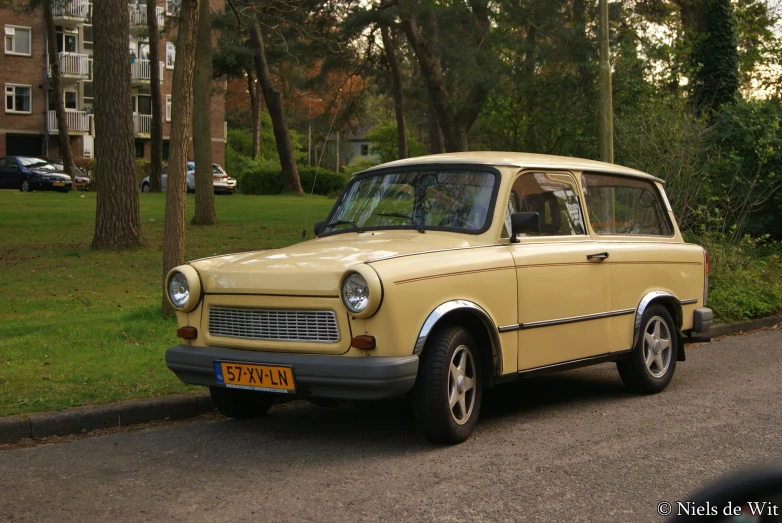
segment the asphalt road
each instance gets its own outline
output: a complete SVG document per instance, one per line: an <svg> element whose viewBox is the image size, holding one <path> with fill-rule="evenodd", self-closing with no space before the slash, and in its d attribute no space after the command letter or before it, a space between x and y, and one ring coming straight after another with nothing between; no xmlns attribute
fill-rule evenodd
<svg viewBox="0 0 782 523"><path fill-rule="evenodd" d="M782 461L780 398L782 381L782 328L726 338L690 349L667 390L655 396L636 396L626 393L612 364L505 386L487 397L481 421L473 437L462 445L447 447L429 444L415 432L410 406L403 402L321 408L304 404L275 407L266 419L243 422L212 416L191 422L92 436L29 447L10 447L0 450L0 521L376 521L664 521L656 512L659 501L685 501L702 485L731 471L757 464Z"/></svg>

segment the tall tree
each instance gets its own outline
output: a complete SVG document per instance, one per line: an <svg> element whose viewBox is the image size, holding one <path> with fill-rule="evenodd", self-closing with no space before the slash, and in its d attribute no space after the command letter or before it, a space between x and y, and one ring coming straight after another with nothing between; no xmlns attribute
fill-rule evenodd
<svg viewBox="0 0 782 523"><path fill-rule="evenodd" d="M157 1L147 0L147 15L149 46L149 56L151 68L150 83L152 112L151 135L151 161L149 170L150 192L160 192L162 188L162 149L163 135L161 91L161 83L159 63L159 32L156 9Z"/></svg>
<svg viewBox="0 0 782 523"><path fill-rule="evenodd" d="M64 103L64 95L61 76L60 63L57 46L57 37L53 14L53 0L43 0L43 8L47 35L48 63L55 101L55 110L58 127L59 150L63 160L64 171L73 179L73 162L68 123ZM76 188L74 183L71 187Z"/></svg>
<svg viewBox="0 0 782 523"><path fill-rule="evenodd" d="M193 116L193 139L195 170L195 213L191 221L192 225L212 225L217 223L214 197L212 159L211 106L212 60L212 43L211 12L208 0L200 0L199 17L193 85L194 104L198 109Z"/></svg>
<svg viewBox="0 0 782 523"><path fill-rule="evenodd" d="M264 41L260 26L256 20L249 20L249 37L254 53L256 72L272 121L274 134L282 170L283 191L303 194L302 188L295 159L280 91L274 87L271 74L266 56Z"/></svg>
<svg viewBox="0 0 782 523"><path fill-rule="evenodd" d="M96 172L99 186L97 197L95 232L91 248L119 248L140 246L143 242L140 222L138 192L135 168L132 115L129 106L131 95L131 84L130 59L128 43L129 15L126 0L103 0L94 3L93 12L94 46L94 69L101 72L94 79L96 138L95 136Z"/></svg>
<svg viewBox="0 0 782 523"><path fill-rule="evenodd" d="M385 55L392 81L392 86L394 101L394 106L397 124L398 155L399 159L404 159L408 157L407 134L404 111L404 105L402 81L398 62L394 50L394 46L388 26L381 26L381 36Z"/></svg>
<svg viewBox="0 0 782 523"><path fill-rule="evenodd" d="M173 310L166 297L165 278L169 271L176 266L184 263L185 242L186 180L186 166L193 107L193 80L199 16L199 0L182 0L179 16L176 46L177 52L172 85L172 117L170 137L170 152L167 182L163 248L163 292L162 307L164 315L171 315Z"/></svg>
<svg viewBox="0 0 782 523"><path fill-rule="evenodd" d="M731 0L701 0L701 5L704 30L695 41L691 56L692 67L694 74L692 85L692 102L694 107L699 110L709 107L716 112L724 104L735 100L740 82L738 43Z"/></svg>

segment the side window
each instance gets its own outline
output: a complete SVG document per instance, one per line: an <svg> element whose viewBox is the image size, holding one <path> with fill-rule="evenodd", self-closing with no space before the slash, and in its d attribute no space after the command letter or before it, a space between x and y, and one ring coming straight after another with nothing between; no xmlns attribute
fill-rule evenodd
<svg viewBox="0 0 782 523"><path fill-rule="evenodd" d="M510 215L515 212L535 212L539 214L541 227L540 236L561 236L582 235L586 234L579 198L572 184L563 181L564 175L549 174L536 172L523 174L517 178L512 187L506 215L503 237L510 237Z"/></svg>
<svg viewBox="0 0 782 523"><path fill-rule="evenodd" d="M657 187L650 181L634 178L606 175L582 174L583 189L591 225L596 233L602 235L632 235L673 236L673 228Z"/></svg>

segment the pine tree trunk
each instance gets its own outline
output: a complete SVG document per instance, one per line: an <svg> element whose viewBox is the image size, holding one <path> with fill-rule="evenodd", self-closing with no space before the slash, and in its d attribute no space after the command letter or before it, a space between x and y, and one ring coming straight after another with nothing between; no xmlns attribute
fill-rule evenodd
<svg viewBox="0 0 782 523"><path fill-rule="evenodd" d="M147 7L147 13L149 40L151 75L150 81L152 112L151 137L151 160L149 172L150 192L162 192L162 172L163 110L161 98L161 83L159 61L159 31L156 12L157 2L148 0Z"/></svg>
<svg viewBox="0 0 782 523"><path fill-rule="evenodd" d="M198 108L193 115L193 138L195 169L195 213L191 221L192 225L213 225L217 223L214 194L212 159L211 104L212 60L212 46L211 13L208 0L200 0L199 17L194 76L193 81L194 105Z"/></svg>
<svg viewBox="0 0 782 523"><path fill-rule="evenodd" d="M272 122L275 139L282 169L283 192L294 192L298 194L303 194L302 188L293 152L282 102L282 94L272 86L271 74L266 60L264 43L260 28L256 22L251 22L249 31L250 41L254 49L256 70L266 103Z"/></svg>
<svg viewBox="0 0 782 523"><path fill-rule="evenodd" d="M64 170L74 181L72 189L76 189L73 171L73 159L66 113L64 103L64 94L60 73L60 65L56 42L56 29L54 23L52 8L52 0L44 0L44 13L47 36L47 45L49 60L50 75L54 93L56 99L55 110L58 127L59 150L62 157Z"/></svg>
<svg viewBox="0 0 782 523"><path fill-rule="evenodd" d="M91 245L92 249L136 247L143 244L140 222L138 192L135 168L132 115L128 105L131 98L130 71L130 59L128 43L129 14L126 0L103 0L94 3L93 21L94 33L94 68L101 73L95 76L94 84L95 96L95 133L96 171L99 186L97 196L95 234Z"/></svg>
<svg viewBox="0 0 782 523"><path fill-rule="evenodd" d="M397 124L398 158L403 159L408 158L407 135L404 111L404 104L401 75L400 76L399 65L394 52L393 43L387 26L381 26L381 33L385 55L388 63L391 75L395 112Z"/></svg>
<svg viewBox="0 0 782 523"><path fill-rule="evenodd" d="M252 131L252 158L257 160L260 155L260 130L261 124L260 120L261 100L262 95L260 85L256 80L255 72L251 69L246 70L248 85L248 91L250 98L251 105Z"/></svg>
<svg viewBox="0 0 782 523"><path fill-rule="evenodd" d="M180 10L176 48L177 53L173 78L172 91L177 94L172 97L172 116L170 140L170 152L167 182L163 248L163 293L162 307L164 315L173 315L173 310L166 297L165 278L171 269L184 263L186 194L186 166L193 107L193 78L199 14L199 0L182 0Z"/></svg>

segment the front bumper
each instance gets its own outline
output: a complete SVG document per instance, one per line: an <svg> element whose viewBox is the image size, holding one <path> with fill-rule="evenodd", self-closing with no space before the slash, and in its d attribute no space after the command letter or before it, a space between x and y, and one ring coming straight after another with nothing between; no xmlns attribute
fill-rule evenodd
<svg viewBox="0 0 782 523"><path fill-rule="evenodd" d="M268 352L197 346L177 345L166 350L166 364L183 382L196 385L217 386L213 364L216 360L248 363L292 366L298 395L304 397L312 397L357 400L375 400L401 396L411 390L415 382L418 369L418 356L392 357L353 357L326 355Z"/></svg>
<svg viewBox="0 0 782 523"><path fill-rule="evenodd" d="M45 190L67 192L71 190L73 182L70 180L58 180L30 179L30 187L35 190Z"/></svg>

